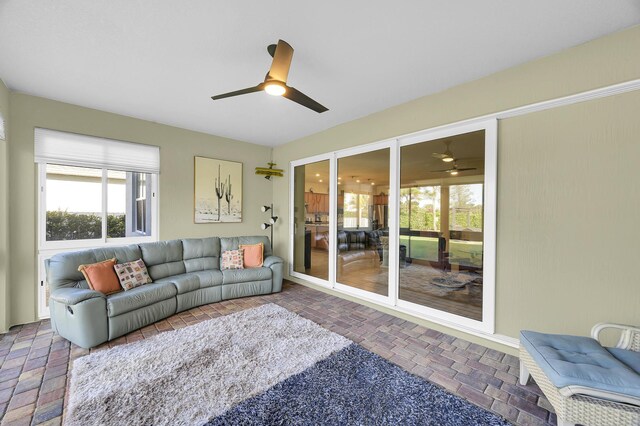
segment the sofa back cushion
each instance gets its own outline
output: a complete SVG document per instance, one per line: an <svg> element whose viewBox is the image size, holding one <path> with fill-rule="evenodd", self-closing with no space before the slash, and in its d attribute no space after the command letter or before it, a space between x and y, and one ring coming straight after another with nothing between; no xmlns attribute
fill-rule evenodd
<svg viewBox="0 0 640 426"><path fill-rule="evenodd" d="M107 247L56 254L47 262L47 280L51 291L61 288L70 288L74 287L88 289L89 287L82 273L78 271L78 267L83 264L91 264L104 261L115 257L118 263L130 262L138 259L142 256L141 251L138 245L127 245L129 246Z"/></svg>
<svg viewBox="0 0 640 426"><path fill-rule="evenodd" d="M220 238L216 237L208 238L194 238L182 240L183 248L183 256L186 272L193 272L211 269L220 269Z"/></svg>
<svg viewBox="0 0 640 426"><path fill-rule="evenodd" d="M349 234L349 251L358 250L363 250L368 247L366 246L367 242L366 233L363 231L350 231Z"/></svg>
<svg viewBox="0 0 640 426"><path fill-rule="evenodd" d="M147 267L149 274L154 281L169 276L177 275L185 273L186 269L183 260L183 247L182 240L171 240L140 244L140 249L142 253L142 258Z"/></svg>
<svg viewBox="0 0 640 426"><path fill-rule="evenodd" d="M349 249L348 233L345 231L341 230L337 232L337 242L338 252L342 252L350 250Z"/></svg>
<svg viewBox="0 0 640 426"><path fill-rule="evenodd" d="M268 237L264 236L246 236L242 237L220 237L220 248L221 252L232 250L237 250L239 247L239 245L251 245L263 242L264 248L264 258L272 255L271 245Z"/></svg>

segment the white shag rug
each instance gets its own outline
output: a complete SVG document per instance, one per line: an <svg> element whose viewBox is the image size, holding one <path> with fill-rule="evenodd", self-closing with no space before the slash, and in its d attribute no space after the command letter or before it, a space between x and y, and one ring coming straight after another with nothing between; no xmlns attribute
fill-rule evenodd
<svg viewBox="0 0 640 426"><path fill-rule="evenodd" d="M275 304L269 304L221 317L178 330L163 333L144 340L94 353L74 361L71 372L70 392L64 423L68 425L130 425L137 424L160 425L201 425L240 402L266 390L281 381L304 370L335 352L349 345L351 341L289 311Z"/></svg>

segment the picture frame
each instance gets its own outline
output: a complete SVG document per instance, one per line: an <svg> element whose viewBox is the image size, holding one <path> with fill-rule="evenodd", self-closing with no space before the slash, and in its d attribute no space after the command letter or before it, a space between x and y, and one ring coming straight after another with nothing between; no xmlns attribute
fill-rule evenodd
<svg viewBox="0 0 640 426"><path fill-rule="evenodd" d="M242 221L243 163L231 161L194 156L194 223L198 224L213 223L238 223Z"/></svg>

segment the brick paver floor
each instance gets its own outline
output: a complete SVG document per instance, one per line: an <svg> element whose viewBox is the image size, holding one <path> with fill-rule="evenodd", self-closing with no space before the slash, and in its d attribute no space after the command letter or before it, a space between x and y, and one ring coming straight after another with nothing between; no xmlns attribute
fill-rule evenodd
<svg viewBox="0 0 640 426"><path fill-rule="evenodd" d="M286 281L283 292L271 295L244 298L207 305L180 313L91 350L95 351L140 340L164 331L181 328L206 320L267 303L276 303L360 344L412 373L435 383L483 408L490 410L519 425L535 425L556 424L555 414L551 413L549 403L534 383L524 386L518 384L518 361L516 357L453 337L377 311L371 308ZM52 332L49 320L14 327L0 338L0 415L3 425L58 425L62 422L71 362L91 352L74 345Z"/></svg>

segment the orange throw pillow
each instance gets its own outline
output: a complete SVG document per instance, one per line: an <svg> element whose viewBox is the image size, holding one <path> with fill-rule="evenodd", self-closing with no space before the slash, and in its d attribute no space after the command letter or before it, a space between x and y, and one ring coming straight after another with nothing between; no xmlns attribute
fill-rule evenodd
<svg viewBox="0 0 640 426"><path fill-rule="evenodd" d="M243 259L245 268L252 268L261 267L263 264L263 243L257 243L259 244L247 245L239 245L239 248L244 250L244 254Z"/></svg>
<svg viewBox="0 0 640 426"><path fill-rule="evenodd" d="M115 272L114 267L116 263L116 259L114 258L99 263L84 265L80 265L78 269L84 276L88 284L91 289L107 295L122 291L119 280Z"/></svg>

